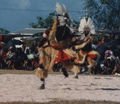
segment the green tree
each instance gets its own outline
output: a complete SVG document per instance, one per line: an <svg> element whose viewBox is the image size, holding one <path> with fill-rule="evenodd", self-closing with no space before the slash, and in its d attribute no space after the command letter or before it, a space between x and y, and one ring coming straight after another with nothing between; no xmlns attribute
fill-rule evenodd
<svg viewBox="0 0 120 104"><path fill-rule="evenodd" d="M96 26L97 26L98 29L102 29L103 28L112 30L116 30L120 28L120 0L85 0L85 4L86 6L84 7L88 8L89 11L96 11L94 12L89 12L89 16L93 18Z"/></svg>
<svg viewBox="0 0 120 104"><path fill-rule="evenodd" d="M72 26L74 27L72 28L78 29L79 25L79 22L75 20L72 21L76 24Z"/></svg>
<svg viewBox="0 0 120 104"><path fill-rule="evenodd" d="M5 34L9 33L9 31L3 28L0 28L0 34Z"/></svg>
<svg viewBox="0 0 120 104"><path fill-rule="evenodd" d="M53 13L49 13L48 17L45 18L45 19L39 16L37 18L37 23L30 23L29 25L33 28L46 28L52 25L54 21L54 18L56 14L56 12L51 12ZM79 22L77 21L73 20L76 25L74 25L73 24L74 28L78 28L79 24ZM70 24L69 22L68 24Z"/></svg>
<svg viewBox="0 0 120 104"><path fill-rule="evenodd" d="M46 28L51 25L53 24L53 19L55 15L55 12L51 12L53 13L49 13L48 17L46 18L45 19L39 16L37 18L37 23L30 23L29 25L34 28Z"/></svg>

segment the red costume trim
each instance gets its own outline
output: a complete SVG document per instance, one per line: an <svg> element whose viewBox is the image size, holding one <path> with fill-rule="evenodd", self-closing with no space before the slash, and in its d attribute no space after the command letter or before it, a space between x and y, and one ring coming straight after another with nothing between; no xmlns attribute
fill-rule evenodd
<svg viewBox="0 0 120 104"><path fill-rule="evenodd" d="M89 54L86 50L85 52L87 55L87 57L89 57L93 59L97 57L97 54L91 54L93 53Z"/></svg>
<svg viewBox="0 0 120 104"><path fill-rule="evenodd" d="M98 46L99 46L105 42L100 41L102 42L99 42Z"/></svg>
<svg viewBox="0 0 120 104"><path fill-rule="evenodd" d="M93 59L97 57L97 55L95 54L87 54L89 57Z"/></svg>
<svg viewBox="0 0 120 104"><path fill-rule="evenodd" d="M56 46L50 46L53 48L58 50L59 51L57 56L55 60L55 63L57 63L68 60L73 59L73 57L72 57L63 51L60 47Z"/></svg>

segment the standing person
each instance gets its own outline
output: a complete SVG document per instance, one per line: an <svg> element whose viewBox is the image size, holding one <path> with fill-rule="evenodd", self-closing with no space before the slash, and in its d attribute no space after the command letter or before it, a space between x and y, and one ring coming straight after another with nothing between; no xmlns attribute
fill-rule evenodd
<svg viewBox="0 0 120 104"><path fill-rule="evenodd" d="M68 48L70 44L71 40L73 36L71 29L68 27L66 22L69 16L68 14L68 10L66 10L64 4L63 7L58 3L56 5L56 10L58 14L56 18L54 18L54 23L51 29L48 37L49 43L48 45L46 41L45 44L47 44L43 46L42 49L40 56L40 66L36 71L36 75L40 78L43 83L40 87L40 89L45 89L45 78L47 78L48 71L53 71L53 66L58 63L61 63L62 67L62 70L65 77L68 77L68 73L67 73L66 69L72 69L69 67L73 67L74 62L73 64L69 64L72 62L69 60L74 59L75 55L75 52L72 50ZM63 13L60 12L60 8L62 9Z"/></svg>
<svg viewBox="0 0 120 104"><path fill-rule="evenodd" d="M34 40L34 41L31 47L30 46L31 53L34 53L36 49L37 45L37 40Z"/></svg>
<svg viewBox="0 0 120 104"><path fill-rule="evenodd" d="M82 34L83 42L84 43L73 46L75 47L75 50L79 50L78 53L77 63L80 64L82 64L87 60L88 65L87 66L91 74L92 68L97 66L97 58L99 57L99 53L93 50L92 48L93 34L95 34L95 29L93 21L89 18L84 17L80 22L80 24L78 29L79 33L80 33Z"/></svg>
<svg viewBox="0 0 120 104"><path fill-rule="evenodd" d="M13 46L12 45L9 49L9 51L8 51L6 56L6 60L8 63L8 68L10 68L15 69L14 64L16 57L15 59L16 52L15 54L15 50Z"/></svg>

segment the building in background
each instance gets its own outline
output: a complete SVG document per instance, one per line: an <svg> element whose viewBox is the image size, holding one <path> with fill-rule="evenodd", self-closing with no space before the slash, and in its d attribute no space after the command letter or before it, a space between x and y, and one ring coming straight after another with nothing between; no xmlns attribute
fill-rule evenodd
<svg viewBox="0 0 120 104"><path fill-rule="evenodd" d="M25 29L17 31L10 33L9 34L13 36L13 39L19 40L28 39L37 38L41 38L43 33L46 29L47 28L25 28Z"/></svg>

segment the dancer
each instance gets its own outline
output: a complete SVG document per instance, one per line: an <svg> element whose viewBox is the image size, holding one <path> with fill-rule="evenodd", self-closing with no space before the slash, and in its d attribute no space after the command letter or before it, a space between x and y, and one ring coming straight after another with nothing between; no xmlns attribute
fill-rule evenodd
<svg viewBox="0 0 120 104"><path fill-rule="evenodd" d="M80 24L78 30L79 31L78 34L81 34L81 38L83 41L84 42L80 44L76 44L74 47L75 50L78 50L77 58L78 60L77 59L78 64L82 64L85 62L85 58L87 60L88 64L88 66L87 66L90 72L91 75L92 73L92 68L97 66L97 58L100 56L98 52L93 50L92 47L93 34L95 34L95 29L93 21L89 18L84 17L80 22ZM84 45L85 43L85 41L90 41L85 45ZM82 58L79 56L83 56Z"/></svg>
<svg viewBox="0 0 120 104"><path fill-rule="evenodd" d="M43 37L43 42L42 42L38 45L41 46L37 49L41 50L40 60L39 62L40 64L36 71L36 75L40 78L43 83L40 88L40 89L44 89L45 87L44 79L47 78L47 73L48 71L52 71L53 67L55 63L61 63L61 67L64 75L66 77L68 77L68 72L67 74L66 68L70 67L70 60L74 59L75 55L75 52L73 50L69 49L69 45L74 35L73 34L70 28L67 24L67 22L70 16L69 17L68 11L65 6L66 5L62 5L62 7L58 2L56 5L56 10L58 14L57 17L54 18L54 23L48 34L45 34L43 35L48 38L44 39ZM43 43L45 44L40 44ZM71 66L73 66L72 64Z"/></svg>

